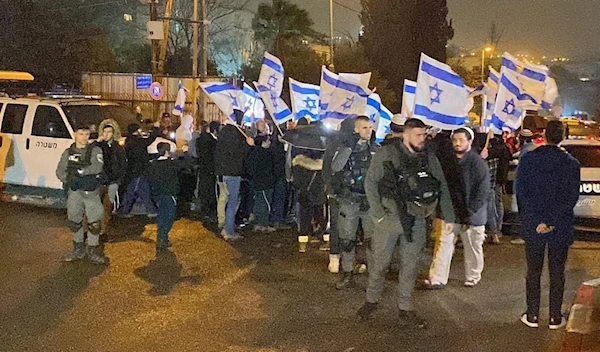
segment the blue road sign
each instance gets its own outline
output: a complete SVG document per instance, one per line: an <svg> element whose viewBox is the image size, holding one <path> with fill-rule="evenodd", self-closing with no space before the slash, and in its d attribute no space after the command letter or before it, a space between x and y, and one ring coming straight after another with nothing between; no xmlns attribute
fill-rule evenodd
<svg viewBox="0 0 600 352"><path fill-rule="evenodd" d="M152 75L139 75L141 76L136 76L136 89L149 89L152 83Z"/></svg>

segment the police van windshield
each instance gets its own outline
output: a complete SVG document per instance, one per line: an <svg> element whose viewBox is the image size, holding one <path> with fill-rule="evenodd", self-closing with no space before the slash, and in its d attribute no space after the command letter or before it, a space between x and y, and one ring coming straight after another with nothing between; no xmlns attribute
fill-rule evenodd
<svg viewBox="0 0 600 352"><path fill-rule="evenodd" d="M566 150L581 163L581 167L588 168L600 168L600 146L577 146L573 145L571 146L565 146Z"/></svg>
<svg viewBox="0 0 600 352"><path fill-rule="evenodd" d="M93 127L99 125L102 120L111 118L118 122L120 128L123 136L126 136L127 126L134 123L139 123L136 119L134 114L129 111L129 109L123 106L111 105L99 106L101 105L64 105L63 109L68 119L72 126L81 123L92 126L92 132L96 132Z"/></svg>

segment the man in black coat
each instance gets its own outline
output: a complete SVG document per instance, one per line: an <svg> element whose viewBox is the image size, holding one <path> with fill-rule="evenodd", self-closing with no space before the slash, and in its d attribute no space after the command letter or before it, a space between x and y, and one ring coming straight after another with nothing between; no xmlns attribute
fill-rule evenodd
<svg viewBox="0 0 600 352"><path fill-rule="evenodd" d="M215 153L217 142L217 134L220 127L220 123L213 120L210 124L206 123L202 126L202 131L196 140L195 145L196 150L194 154L197 158L198 164L198 196L200 208L200 214L213 220L216 216L216 210L217 206L215 184L216 186L215 169Z"/></svg>
<svg viewBox="0 0 600 352"><path fill-rule="evenodd" d="M548 254L550 281L550 329L557 329L567 324L561 312L565 281L564 272L569 248L574 239L574 209L579 197L580 173L580 163L558 145L564 138L564 127L560 121L550 121L546 129L546 144L526 154L519 163L515 187L521 224L521 234L526 243L527 273L527 311L520 319L527 326L537 328L540 304L540 278L542 271L546 247L548 247Z"/></svg>
<svg viewBox="0 0 600 352"><path fill-rule="evenodd" d="M236 122L237 124L229 123L224 126L219 133L215 153L215 174L217 175L219 186L219 206L226 211L222 214L219 210L219 225L223 227L221 235L225 240L235 240L243 238L243 237L235 233L235 216L237 212L237 207L241 181L244 170L244 163L251 146L254 146L254 140L246 135L240 128L243 118L243 112L239 110L234 110Z"/></svg>

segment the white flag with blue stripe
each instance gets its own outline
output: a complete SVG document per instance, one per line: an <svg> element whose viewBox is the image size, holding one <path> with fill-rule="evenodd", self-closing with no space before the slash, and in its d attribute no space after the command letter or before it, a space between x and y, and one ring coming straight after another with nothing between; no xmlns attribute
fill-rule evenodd
<svg viewBox="0 0 600 352"><path fill-rule="evenodd" d="M223 113L230 119L235 122L234 110L244 111L245 107L245 97L243 91L239 88L231 83L227 82L204 82L199 84L204 91Z"/></svg>
<svg viewBox="0 0 600 352"><path fill-rule="evenodd" d="M274 91L277 95L277 96L281 96L282 91L284 82L284 69L280 59L273 55L265 51L263 62L258 80L258 84L268 88L270 91Z"/></svg>
<svg viewBox="0 0 600 352"><path fill-rule="evenodd" d="M319 105L319 111L320 119L323 120L326 118L326 114L328 109L330 100L333 92L336 88L339 77L338 75L330 71L324 66L322 66L322 71L320 84Z"/></svg>
<svg viewBox="0 0 600 352"><path fill-rule="evenodd" d="M390 125L393 115L381 102L379 94L374 93L369 96L367 103L367 107L364 115L368 116L373 123L374 129L376 132L376 142L378 143L382 142L387 134L391 133Z"/></svg>
<svg viewBox="0 0 600 352"><path fill-rule="evenodd" d="M313 121L319 120L319 103L320 87L315 85L303 83L290 78L289 77L291 103L293 112L296 120L305 117Z"/></svg>
<svg viewBox="0 0 600 352"><path fill-rule="evenodd" d="M283 100L276 92L271 90L267 87L255 82L256 87L259 95L262 99L265 107L273 119L277 124L282 124L293 118L293 115L286 103Z"/></svg>
<svg viewBox="0 0 600 352"><path fill-rule="evenodd" d="M370 79L371 73L361 74L353 74L343 73L338 75L337 82L330 81L326 82L328 86L335 85L332 91L327 104L325 115L325 122L337 127L345 119L350 118L354 118L364 113L367 106L367 100L371 92L368 87L368 83ZM327 79L329 76L323 76Z"/></svg>
<svg viewBox="0 0 600 352"><path fill-rule="evenodd" d="M405 79L404 82L402 100L402 105L401 112L402 116L408 119L413 117L413 111L415 102L415 98L417 83L413 81Z"/></svg>
<svg viewBox="0 0 600 352"><path fill-rule="evenodd" d="M502 66L516 73L516 78L520 86L523 93L530 95L533 99L521 102L525 106L529 109L536 109L540 106L548 110L551 107L558 95L558 91L556 87L556 82L551 78L551 74L549 68L543 65L537 65L521 61L517 59L510 54L505 52L502 59Z"/></svg>
<svg viewBox="0 0 600 352"><path fill-rule="evenodd" d="M470 103L469 98L469 93L461 77L452 70L449 66L438 61L422 53L421 58L418 75L414 111L414 117L423 120L426 124L446 130L453 130L465 125L468 119L467 114Z"/></svg>
<svg viewBox="0 0 600 352"><path fill-rule="evenodd" d="M523 102L532 101L536 101L532 97L524 92L520 85L515 72L503 67L501 70L501 75L493 113L491 119L490 127L497 133L503 130L513 131L521 126L523 116L525 111L523 107Z"/></svg>
<svg viewBox="0 0 600 352"><path fill-rule="evenodd" d="M262 100L255 90L246 83L244 83L243 92L245 97L244 114L244 124L250 124L254 123L257 119L264 119L265 115L264 110L264 104Z"/></svg>
<svg viewBox="0 0 600 352"><path fill-rule="evenodd" d="M186 90L183 86L182 82L180 81L179 80L178 87L178 92L176 100L175 105L172 111L172 114L176 116L182 116L185 109L186 95Z"/></svg>

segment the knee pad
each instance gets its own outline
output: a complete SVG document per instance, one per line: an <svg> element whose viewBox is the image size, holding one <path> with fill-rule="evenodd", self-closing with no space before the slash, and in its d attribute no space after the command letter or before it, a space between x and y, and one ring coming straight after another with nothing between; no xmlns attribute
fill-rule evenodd
<svg viewBox="0 0 600 352"><path fill-rule="evenodd" d="M91 234L96 235L100 235L101 233L101 225L100 221L96 221L88 224L88 230Z"/></svg>
<svg viewBox="0 0 600 352"><path fill-rule="evenodd" d="M343 252L349 252L353 251L356 245L356 241L354 240L347 240L341 239L340 242L340 247Z"/></svg>
<svg viewBox="0 0 600 352"><path fill-rule="evenodd" d="M69 221L69 229L73 232L75 232L79 231L82 227L82 222L79 222Z"/></svg>

